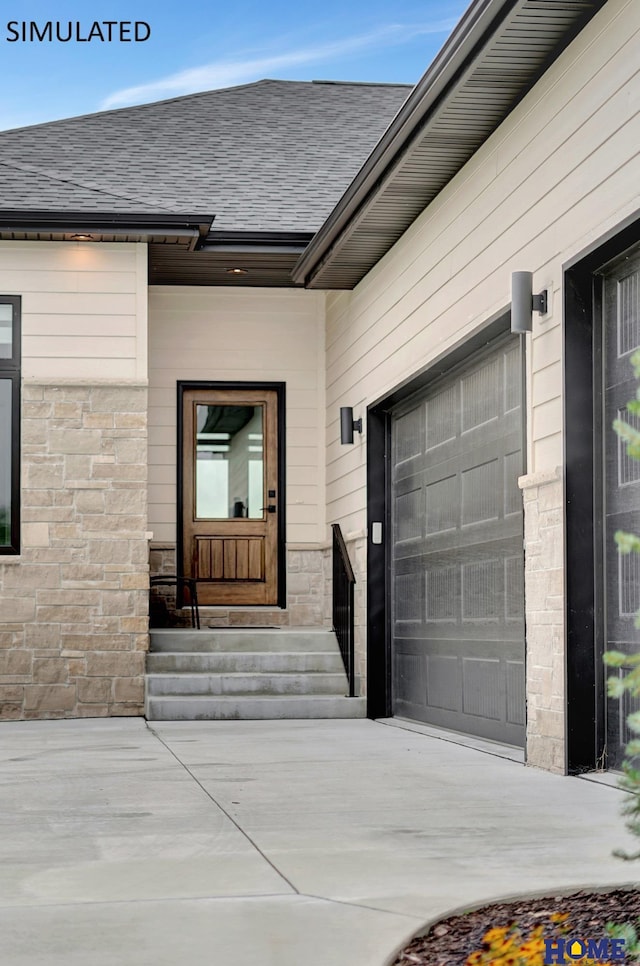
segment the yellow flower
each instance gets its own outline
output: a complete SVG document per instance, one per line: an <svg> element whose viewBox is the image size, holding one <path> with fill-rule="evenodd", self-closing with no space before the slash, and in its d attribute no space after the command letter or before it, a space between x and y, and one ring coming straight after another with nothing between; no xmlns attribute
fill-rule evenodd
<svg viewBox="0 0 640 966"><path fill-rule="evenodd" d="M509 927L493 927L484 934L483 941L490 944L494 941L503 938L509 932Z"/></svg>

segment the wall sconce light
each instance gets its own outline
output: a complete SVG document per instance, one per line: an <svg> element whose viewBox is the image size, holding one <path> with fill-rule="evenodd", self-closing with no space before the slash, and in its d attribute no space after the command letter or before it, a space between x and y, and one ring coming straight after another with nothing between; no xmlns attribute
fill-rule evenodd
<svg viewBox="0 0 640 966"><path fill-rule="evenodd" d="M354 430L362 434L362 417L355 421L353 418L353 407L340 407L340 438L341 444L353 444L354 440Z"/></svg>
<svg viewBox="0 0 640 966"><path fill-rule="evenodd" d="M520 334L532 331L532 314L534 311L545 315L548 310L548 294L546 290L534 296L532 288L532 272L513 272L511 278L511 332Z"/></svg>

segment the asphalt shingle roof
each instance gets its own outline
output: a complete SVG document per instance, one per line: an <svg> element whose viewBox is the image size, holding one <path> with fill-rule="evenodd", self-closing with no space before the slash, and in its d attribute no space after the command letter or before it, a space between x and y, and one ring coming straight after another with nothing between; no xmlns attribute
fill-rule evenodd
<svg viewBox="0 0 640 966"><path fill-rule="evenodd" d="M229 231L315 231L320 227L375 145L411 90L406 85L387 85L265 80L244 86L196 94L166 101L0 132L0 209L137 212L145 211L215 215L214 229Z"/></svg>

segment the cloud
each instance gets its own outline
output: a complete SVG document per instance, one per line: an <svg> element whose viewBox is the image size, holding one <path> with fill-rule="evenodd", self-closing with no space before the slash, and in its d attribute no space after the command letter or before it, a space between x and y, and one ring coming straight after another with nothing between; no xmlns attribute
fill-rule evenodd
<svg viewBox="0 0 640 966"><path fill-rule="evenodd" d="M105 110L203 91L246 83L301 65L325 63L355 52L375 49L384 46L398 46L424 35L451 32L456 22L455 18L426 24L391 24L370 32L341 40L293 50L275 55L250 58L241 58L216 61L210 64L172 74L149 83L114 91L103 100L100 109Z"/></svg>

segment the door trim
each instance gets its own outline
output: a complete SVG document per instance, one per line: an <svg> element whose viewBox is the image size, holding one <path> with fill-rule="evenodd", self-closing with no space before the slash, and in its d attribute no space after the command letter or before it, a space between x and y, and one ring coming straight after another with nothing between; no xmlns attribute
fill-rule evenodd
<svg viewBox="0 0 640 966"><path fill-rule="evenodd" d="M286 608L286 454L285 450L286 434L286 382L243 381L177 380L177 441L176 460L177 482L176 512L177 516L176 553L176 574L183 577L183 547L184 539L182 511L184 490L183 458L183 429L182 418L184 393L188 390L269 390L277 393L277 442L278 446L277 465L278 480L277 497L278 584L277 589L277 603L273 605L251 605L269 608L278 607L282 609ZM184 605L180 594L177 601L178 608Z"/></svg>
<svg viewBox="0 0 640 966"><path fill-rule="evenodd" d="M369 718L389 717L392 713L391 674L391 609L390 602L391 544L387 537L390 532L391 458L391 412L399 403L428 388L433 382L469 360L471 356L510 332L510 309L504 309L490 318L473 334L460 340L383 397L373 402L367 409L367 685L367 714ZM524 336L521 336L522 375L523 473L527 473L526 394ZM371 542L372 523L376 521L383 521L383 543L376 545ZM525 674L526 670L526 646L525 642Z"/></svg>

